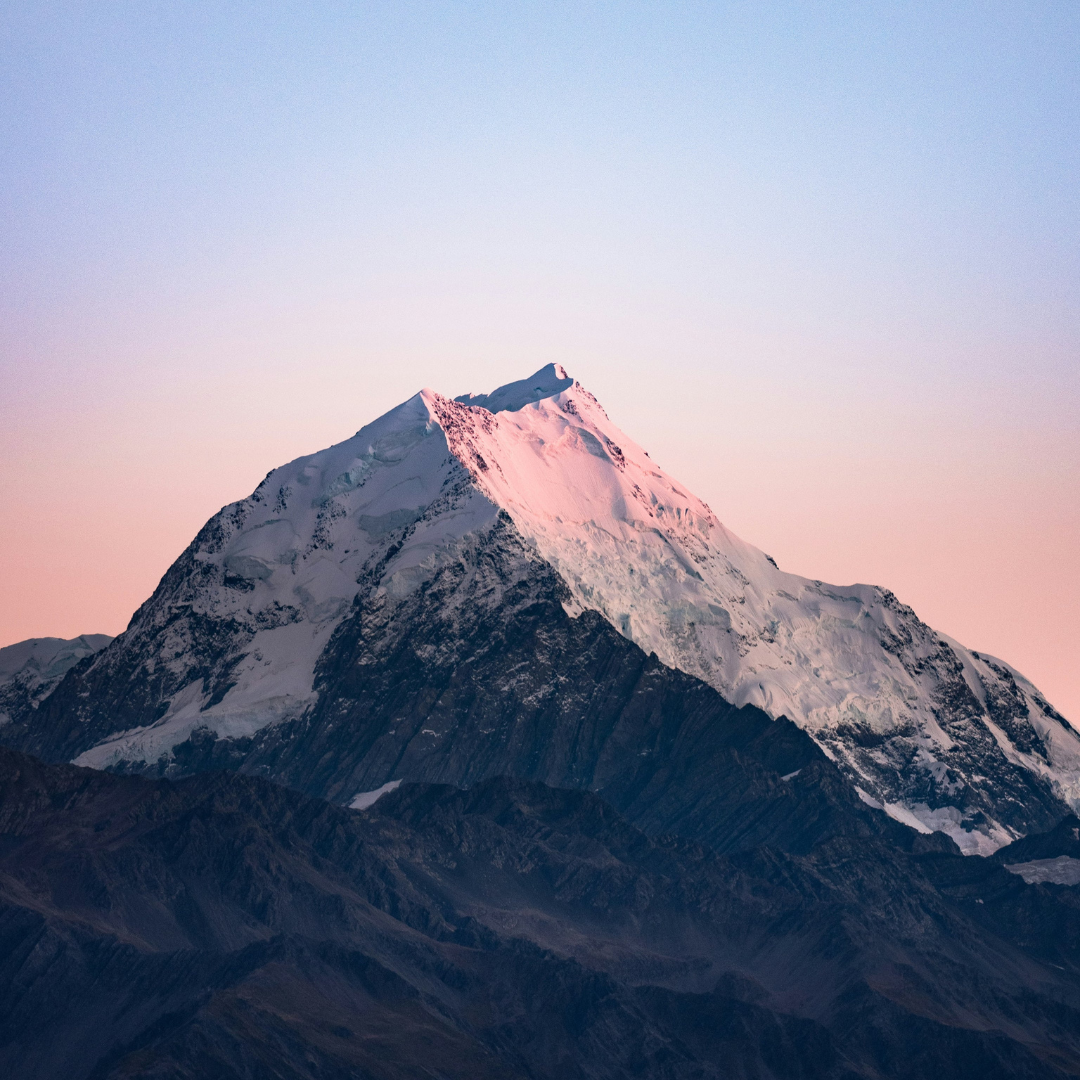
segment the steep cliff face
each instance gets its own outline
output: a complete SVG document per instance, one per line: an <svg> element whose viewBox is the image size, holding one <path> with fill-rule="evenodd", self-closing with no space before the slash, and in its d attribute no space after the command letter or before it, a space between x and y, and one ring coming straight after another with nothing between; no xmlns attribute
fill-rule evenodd
<svg viewBox="0 0 1080 1080"><path fill-rule="evenodd" d="M989 851L1030 830L1047 828L1080 799L1080 737L1029 682L1007 665L935 633L886 590L864 585L837 587L782 572L763 553L731 534L706 505L680 486L613 425L595 399L559 367L552 364L527 380L455 402L427 389L337 446L272 471L251 497L224 509L209 522L115 643L66 678L32 716L0 730L1 739L47 757L107 768L181 772L213 758L282 776L303 789L347 801L363 786L421 777L463 783L478 776L478 760L511 773L596 787L601 753L593 742L572 739L561 780L533 765L538 746L569 733L606 682L608 671L584 643L600 622L668 669L694 676L732 704L787 717L812 737L864 801L923 831L944 830L966 851ZM408 724L398 725L394 693L409 699ZM449 693L457 685L472 685L479 705ZM620 752L645 758L655 750L630 742Z"/></svg>

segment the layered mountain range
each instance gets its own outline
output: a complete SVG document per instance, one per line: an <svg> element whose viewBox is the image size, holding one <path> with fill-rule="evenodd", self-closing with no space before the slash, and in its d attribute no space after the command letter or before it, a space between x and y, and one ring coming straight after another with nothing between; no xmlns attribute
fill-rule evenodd
<svg viewBox="0 0 1080 1080"><path fill-rule="evenodd" d="M593 793L498 776L469 787L404 783L362 811L336 806L255 777L219 772L169 782L49 764L0 747L0 1073L23 1080L202 1080L409 1080L421 1076L450 1080L937 1080L1044 1080L1080 1076L1080 889L1023 877L1036 862L1080 866L1080 821L1074 816L985 858L964 858L950 841L891 822L891 836L860 835L859 815L885 814L829 797L821 786L795 786L773 828L732 845L746 806L736 798L710 812L730 850L642 831ZM756 744L744 744L723 778L746 790L768 778L769 727ZM807 850L800 822L814 820L826 804L842 827Z"/></svg>
<svg viewBox="0 0 1080 1080"><path fill-rule="evenodd" d="M224 508L207 523L119 637L77 663L42 695L10 694L0 740L49 760L172 777L223 766L276 779L313 796L361 806L400 780L468 786L499 774L598 792L643 827L671 828L681 820L694 836L709 838L709 806L719 798L735 732L774 723L790 748L789 785L827 767L868 815L951 837L965 853L988 853L1020 836L1049 829L1080 802L1080 736L1032 684L1008 664L936 633L885 588L831 585L790 574L724 527L710 508L675 481L614 426L596 399L555 364L520 382L454 400L426 389L341 443L273 470L251 496Z"/></svg>

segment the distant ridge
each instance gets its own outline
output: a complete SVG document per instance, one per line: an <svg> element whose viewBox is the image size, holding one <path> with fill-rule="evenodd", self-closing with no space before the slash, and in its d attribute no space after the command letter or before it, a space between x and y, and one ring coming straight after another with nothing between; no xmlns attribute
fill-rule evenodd
<svg viewBox="0 0 1080 1080"><path fill-rule="evenodd" d="M48 637L27 639L0 649L0 727L14 718L24 719L28 710L36 708L39 702L53 690L60 680L74 665L103 648L113 640L112 636L100 634L87 634L71 639Z"/></svg>

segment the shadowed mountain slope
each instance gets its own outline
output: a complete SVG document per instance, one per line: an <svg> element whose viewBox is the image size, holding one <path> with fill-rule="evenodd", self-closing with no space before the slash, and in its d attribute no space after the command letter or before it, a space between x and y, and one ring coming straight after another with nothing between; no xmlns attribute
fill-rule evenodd
<svg viewBox="0 0 1080 1080"><path fill-rule="evenodd" d="M948 844L911 834L908 852L881 838L838 835L799 855L761 846L724 856L685 840L647 836L596 795L496 777L468 789L407 783L359 813L250 777L214 773L174 782L52 766L4 749L0 765L0 1069L21 1077L395 1077L588 1078L785 1077L1036 1077L1080 1075L1080 955L1075 930L1062 934L1073 893L1051 886L1030 886L992 862L947 853ZM1029 898L1024 910L1000 905L995 927L984 917L1003 881ZM987 871L983 883L937 884L969 868ZM1058 922L1053 952L1030 932Z"/></svg>

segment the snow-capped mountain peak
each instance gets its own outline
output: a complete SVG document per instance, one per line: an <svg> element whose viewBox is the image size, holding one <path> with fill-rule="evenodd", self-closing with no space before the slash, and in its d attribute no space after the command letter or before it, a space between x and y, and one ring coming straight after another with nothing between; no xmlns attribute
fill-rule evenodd
<svg viewBox="0 0 1080 1080"><path fill-rule="evenodd" d="M49 637L28 639L0 649L0 727L11 722L13 718L37 708L38 704L59 682L65 673L79 662L103 648L112 640L111 636L100 634L85 634L73 639L65 639Z"/></svg>
<svg viewBox="0 0 1080 1080"><path fill-rule="evenodd" d="M150 690L127 724L111 718L78 762L98 766L157 761L206 728L219 738L244 739L266 726L307 715L318 697L314 671L338 627L359 605L401 601L421 590L448 566L469 564L470 554L499 521L509 521L535 565L550 568L566 586L564 606L573 616L590 609L662 663L703 679L736 705L750 704L799 724L842 767L865 800L923 831L943 829L967 851L989 851L1028 829L1047 806L1080 805L1080 738L1020 673L932 631L887 591L868 585L837 587L782 572L764 553L730 533L707 505L666 474L613 424L594 397L556 363L525 379L453 400L426 388L340 444L273 470L250 498L227 507L202 530L122 636L94 662ZM497 587L483 602L502 603Z"/></svg>

